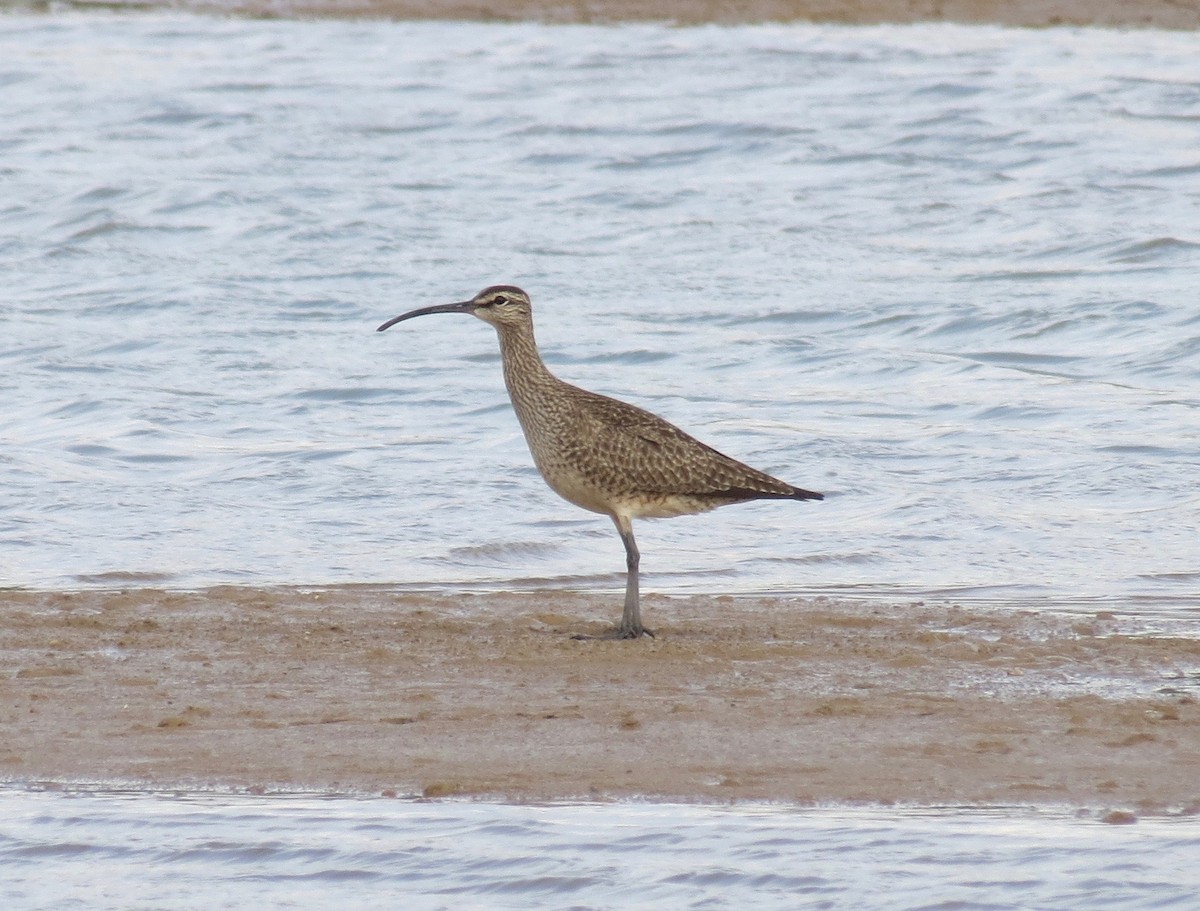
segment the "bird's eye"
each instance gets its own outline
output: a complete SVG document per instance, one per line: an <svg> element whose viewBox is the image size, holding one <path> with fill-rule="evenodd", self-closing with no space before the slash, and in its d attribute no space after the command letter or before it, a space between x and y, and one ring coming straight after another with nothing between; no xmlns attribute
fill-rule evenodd
<svg viewBox="0 0 1200 911"><path fill-rule="evenodd" d="M498 296L493 299L493 304L503 305L509 303L508 298L502 296Z"/></svg>

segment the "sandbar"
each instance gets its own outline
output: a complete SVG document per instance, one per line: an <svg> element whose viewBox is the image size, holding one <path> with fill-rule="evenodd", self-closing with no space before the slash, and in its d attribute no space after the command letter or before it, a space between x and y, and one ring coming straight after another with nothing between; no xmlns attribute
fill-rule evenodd
<svg viewBox="0 0 1200 911"><path fill-rule="evenodd" d="M1166 626L1118 611L1056 611L955 605L769 597L645 597L644 613L657 638L622 642L571 638L608 629L620 611L618 593L428 593L350 586L330 589L217 587L188 593L150 589L68 592L0 592L0 778L24 787L104 782L148 788L222 788L255 792L316 790L425 797L467 796L509 800L779 801L792 804L1053 805L1144 814L1200 811L1200 643L1186 625Z"/></svg>

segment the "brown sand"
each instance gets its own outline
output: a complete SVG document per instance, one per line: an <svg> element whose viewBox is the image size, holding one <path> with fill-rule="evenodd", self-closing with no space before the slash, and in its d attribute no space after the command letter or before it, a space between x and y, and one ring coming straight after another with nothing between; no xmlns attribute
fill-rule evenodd
<svg viewBox="0 0 1200 911"><path fill-rule="evenodd" d="M125 782L157 787L309 788L428 795L484 795L520 799L645 796L676 799L998 804L1041 803L1159 812L1200 809L1200 640L1138 629L1133 618L1109 614L1075 616L937 606L749 598L647 598L647 619L658 626L658 638L631 642L572 640L571 633L600 630L618 611L617 598L554 592L457 596L397 594L364 587L317 591L227 588L193 592L0 593L0 776L16 782Z"/></svg>
<svg viewBox="0 0 1200 911"><path fill-rule="evenodd" d="M732 24L777 21L806 21L866 24L936 21L1017 26L1089 25L1189 29L1200 27L1200 3L1195 0L971 0L509 0L73 0L77 7L185 8L257 16L302 17L361 17L395 19L439 19L499 21L528 20L562 23L637 21L667 21L684 25L706 23Z"/></svg>

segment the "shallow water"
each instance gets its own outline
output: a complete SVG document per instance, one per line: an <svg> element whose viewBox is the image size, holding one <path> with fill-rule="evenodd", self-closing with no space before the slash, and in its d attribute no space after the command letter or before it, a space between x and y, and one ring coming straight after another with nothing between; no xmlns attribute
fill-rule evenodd
<svg viewBox="0 0 1200 911"><path fill-rule="evenodd" d="M1042 811L876 811L658 805L508 805L290 796L244 797L212 794L42 793L0 789L0 881L11 909L57 909L326 908L416 908L773 908L878 909L956 908L964 911L1043 908L1134 909L1191 908L1200 885L1195 856L1200 847L1200 830L1193 819L1153 819L1119 826Z"/></svg>
<svg viewBox="0 0 1200 911"><path fill-rule="evenodd" d="M5 264L0 355L0 584L49 588L152 583L180 588L219 582L613 588L621 585L622 549L608 522L558 500L535 474L504 393L492 329L465 318L433 317L375 334L379 322L411 307L459 299L494 281L518 282L533 293L545 358L564 379L651 407L724 451L829 497L822 503L761 503L639 528L646 588L659 591L786 592L1105 602L1176 613L1200 600L1197 521L1200 218L1200 36L1189 33L787 25L730 28L564 27L523 24L244 21L191 16L11 15L0 17L0 246Z"/></svg>

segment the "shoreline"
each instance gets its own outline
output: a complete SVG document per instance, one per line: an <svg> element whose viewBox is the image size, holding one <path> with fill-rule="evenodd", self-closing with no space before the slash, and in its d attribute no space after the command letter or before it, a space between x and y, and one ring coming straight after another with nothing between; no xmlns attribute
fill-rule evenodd
<svg viewBox="0 0 1200 911"><path fill-rule="evenodd" d="M714 0L517 0L70 0L66 6L77 9L180 10L211 14L284 19L317 18L401 20L443 20L500 22L533 21L557 24L604 24L626 22L668 22L683 26L706 24L735 25L774 22L803 22L865 25L934 22L1037 28L1075 26L1193 30L1200 28L1200 6L1186 6L1167 0L1141 0L1135 4L1111 0L848 0L750 0L741 4ZM18 5L36 9L51 9L50 3L36 1Z"/></svg>
<svg viewBox="0 0 1200 911"><path fill-rule="evenodd" d="M70 789L79 785L276 793L281 791L502 799L512 801L637 799L687 803L767 802L800 805L1065 806L1151 815L1200 812L1200 640L1139 629L1135 617L1107 610L1080 617L931 605L730 596L646 599L647 619L659 636L634 642L578 641L569 636L605 630L619 607L612 596L551 592L463 595L409 594L351 587L325 590L221 587L199 591L4 592L0 604L0 712L9 735L0 747L0 780L11 786Z"/></svg>

